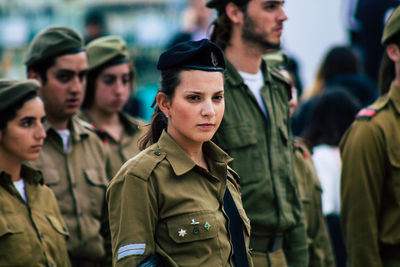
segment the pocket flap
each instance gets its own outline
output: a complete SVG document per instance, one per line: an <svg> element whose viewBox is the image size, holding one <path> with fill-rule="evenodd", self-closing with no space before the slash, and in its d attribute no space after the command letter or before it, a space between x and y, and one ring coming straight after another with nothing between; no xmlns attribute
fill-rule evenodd
<svg viewBox="0 0 400 267"><path fill-rule="evenodd" d="M44 167L38 169L42 170L41 171L44 179L45 184L49 186L50 187L59 183L60 181L60 179L58 171L55 169L51 169Z"/></svg>
<svg viewBox="0 0 400 267"><path fill-rule="evenodd" d="M256 138L255 129L253 129L247 124L242 123L237 125L228 127L224 127L220 128L223 138L218 135L215 137L218 139L217 141L223 149L228 149L226 150L244 147L258 143Z"/></svg>
<svg viewBox="0 0 400 267"><path fill-rule="evenodd" d="M170 238L177 243L184 243L215 238L218 232L218 227L217 222L215 216L212 212L206 211L204 212L200 212L190 213L178 216L167 220L166 222Z"/></svg>
<svg viewBox="0 0 400 267"><path fill-rule="evenodd" d="M101 173L94 169L85 169L84 172L85 176L89 183L95 186L103 187L107 187L108 181L106 181L105 177L100 174Z"/></svg>
<svg viewBox="0 0 400 267"><path fill-rule="evenodd" d="M61 223L56 216L52 215L48 215L46 216L48 220L54 229L59 233L65 236L69 236L69 233L67 228L61 224Z"/></svg>
<svg viewBox="0 0 400 267"><path fill-rule="evenodd" d="M0 218L0 238L6 235L11 234L16 234L23 233L23 227L19 224L14 222L14 223L6 221L4 218Z"/></svg>

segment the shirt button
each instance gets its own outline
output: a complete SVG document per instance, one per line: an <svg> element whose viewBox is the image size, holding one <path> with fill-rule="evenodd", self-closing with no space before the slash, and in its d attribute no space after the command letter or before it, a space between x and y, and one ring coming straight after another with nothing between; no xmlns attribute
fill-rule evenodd
<svg viewBox="0 0 400 267"><path fill-rule="evenodd" d="M153 153L157 156L160 156L161 154L161 152L157 151Z"/></svg>
<svg viewBox="0 0 400 267"><path fill-rule="evenodd" d="M197 228L196 227L193 231L194 236L195 235L198 235L199 233L199 229Z"/></svg>
<svg viewBox="0 0 400 267"><path fill-rule="evenodd" d="M40 234L41 238L44 238L45 235L46 234L42 233Z"/></svg>

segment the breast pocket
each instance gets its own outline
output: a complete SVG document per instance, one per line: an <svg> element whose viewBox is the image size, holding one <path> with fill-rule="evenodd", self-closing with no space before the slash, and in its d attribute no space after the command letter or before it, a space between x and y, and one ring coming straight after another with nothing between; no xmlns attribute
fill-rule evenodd
<svg viewBox="0 0 400 267"><path fill-rule="evenodd" d="M218 232L218 226L217 221L215 215L211 212L196 212L194 213L190 213L174 217L166 221L168 232L169 237L174 241L172 242L179 244L188 243L192 243L198 241L202 241L215 238Z"/></svg>
<svg viewBox="0 0 400 267"><path fill-rule="evenodd" d="M29 223L24 219L16 216L13 218L0 218L0 265L3 263L7 263L7 266L29 266L30 262L29 262L32 251L30 244L30 240L24 228L24 223Z"/></svg>
<svg viewBox="0 0 400 267"><path fill-rule="evenodd" d="M93 169L85 169L84 172L84 176L88 184L87 191L83 193L87 194L81 199L90 203L90 209L92 210L92 214L97 217L101 216L102 212L102 203L104 203L105 193L108 182L103 174L101 170Z"/></svg>

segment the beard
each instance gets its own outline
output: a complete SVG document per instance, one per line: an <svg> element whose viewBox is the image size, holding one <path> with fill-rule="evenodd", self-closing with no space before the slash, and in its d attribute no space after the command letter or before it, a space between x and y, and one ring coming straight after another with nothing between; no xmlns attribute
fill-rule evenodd
<svg viewBox="0 0 400 267"><path fill-rule="evenodd" d="M244 19L243 28L241 36L242 38L245 42L253 44L259 47L265 52L272 50L275 50L280 48L280 42L274 43L268 41L268 35L267 33L261 34L263 33L258 33L255 31L256 27L256 24L252 18L248 16L246 12L244 14Z"/></svg>

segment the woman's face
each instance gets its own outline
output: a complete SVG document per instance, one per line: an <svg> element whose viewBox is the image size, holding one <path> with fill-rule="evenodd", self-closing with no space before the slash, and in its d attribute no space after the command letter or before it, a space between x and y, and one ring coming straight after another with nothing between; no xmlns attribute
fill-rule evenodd
<svg viewBox="0 0 400 267"><path fill-rule="evenodd" d="M211 139L217 130L221 122L224 112L225 105L224 98L224 85L222 72L211 72L196 70L185 71L180 72L180 84L176 87L174 95L170 101L166 100L167 104L166 108L161 108L165 115L168 115L168 126L167 131L173 137L175 141L183 147L186 145L200 144Z"/></svg>
<svg viewBox="0 0 400 267"><path fill-rule="evenodd" d="M95 108L105 113L115 113L121 111L123 107L129 99L130 94L131 78L131 74L130 67L129 63L125 63L109 67L108 67L101 71L96 81L95 95L95 99L92 108Z"/></svg>
<svg viewBox="0 0 400 267"><path fill-rule="evenodd" d="M0 154L5 155L10 159L13 158L20 162L27 160L34 160L38 158L43 142L46 136L46 133L42 124L45 116L44 106L42 100L38 97L36 97L24 103L23 107L18 111L15 118L8 122L6 129L0 131Z"/></svg>

